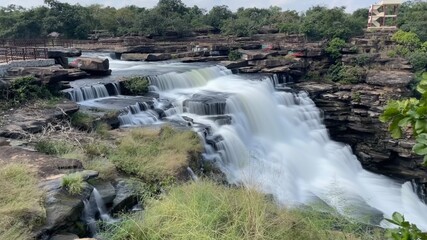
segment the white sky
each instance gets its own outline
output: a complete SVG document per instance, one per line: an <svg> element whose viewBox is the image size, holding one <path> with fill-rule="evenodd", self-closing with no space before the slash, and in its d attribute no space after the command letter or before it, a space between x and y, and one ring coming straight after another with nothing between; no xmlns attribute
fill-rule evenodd
<svg viewBox="0 0 427 240"><path fill-rule="evenodd" d="M301 11L307 10L310 6L317 5L323 5L331 7L334 6L346 6L348 11L353 11L359 8L366 8L370 6L370 4L374 3L378 0L331 0L327 1L321 0L248 0L244 1L234 0L182 0L187 6L191 6L195 5L208 10L216 5L226 5L230 7L230 9L235 10L240 7L250 7L267 8L272 5L282 7L282 9L287 10L287 9ZM101 4L105 6L122 7L128 5L135 5L141 7L152 7L157 4L158 0L59 0L62 2L67 2L71 4L79 3L80 5ZM42 0L0 0L0 6L7 6L11 4L20 5L27 8L43 5L44 1Z"/></svg>

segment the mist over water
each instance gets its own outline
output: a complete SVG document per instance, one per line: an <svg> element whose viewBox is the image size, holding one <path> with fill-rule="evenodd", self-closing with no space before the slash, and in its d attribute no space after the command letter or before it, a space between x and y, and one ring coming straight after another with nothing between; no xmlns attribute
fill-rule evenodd
<svg viewBox="0 0 427 240"><path fill-rule="evenodd" d="M335 142L330 139L326 128L322 123L321 114L307 94L302 92L298 94L276 91L270 78L251 80L233 74L223 67L211 66L149 77L161 99L167 99L174 107L166 111L166 119L177 120L192 119L192 123L210 127L206 138L215 140L206 145L205 157L211 161L215 161L231 183L253 188L267 194L271 194L277 202L286 206L298 206L322 201L343 215L365 221L367 216L391 218L392 213L397 211L405 215L406 219L416 224L421 229L427 232L427 206L420 200L409 182L401 184L382 175L371 173L363 169L360 163L347 145ZM187 102L199 95L211 97L207 104L192 103ZM152 124L156 119L148 121L143 120L127 122L139 125ZM231 117L231 124L217 120L222 117ZM112 68L119 67L115 62L123 64L116 60L111 60ZM139 111L135 116L139 114L143 119L144 115Z"/></svg>

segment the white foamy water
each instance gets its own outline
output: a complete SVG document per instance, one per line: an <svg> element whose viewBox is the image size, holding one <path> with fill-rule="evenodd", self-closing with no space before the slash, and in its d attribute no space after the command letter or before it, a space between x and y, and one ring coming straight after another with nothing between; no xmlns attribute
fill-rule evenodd
<svg viewBox="0 0 427 240"><path fill-rule="evenodd" d="M388 219L396 211L405 215L406 219L417 224L422 230L427 230L427 207L414 192L410 183L400 184L384 176L365 171L349 146L332 141L329 137L327 130L321 121L320 112L306 93L295 94L275 91L271 80L249 81L237 75L233 75L227 70L219 67L215 69L222 74L215 74L216 78L208 78L195 74L186 78L187 85L174 84L174 78L170 76L161 79L169 84L165 91L160 91L161 96L174 100L177 116L187 116L198 122L210 126L214 136L221 136L222 140L216 143L217 152L208 146L210 155L217 160L221 169L226 175L229 182L255 188L264 193L273 195L280 204L295 206L321 200L342 214L362 220L369 215L381 214ZM204 108L199 108L191 114L183 112L183 102L194 94L199 94L205 92L229 93L226 103L226 114L232 116L232 123L228 125L218 125L205 117L210 113L196 115ZM199 86L202 81L206 82L203 86Z"/></svg>

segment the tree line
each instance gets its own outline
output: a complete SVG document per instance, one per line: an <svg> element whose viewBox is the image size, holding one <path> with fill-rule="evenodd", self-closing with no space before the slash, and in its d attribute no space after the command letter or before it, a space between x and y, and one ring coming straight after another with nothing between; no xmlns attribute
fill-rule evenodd
<svg viewBox="0 0 427 240"><path fill-rule="evenodd" d="M112 36L136 35L145 36L162 36L175 35L179 37L189 36L195 32L203 32L219 33L227 35L246 36L264 32L278 32L292 34L305 34L309 38L314 40L340 38L345 39L362 34L368 20L368 9L360 9L348 14L343 7L328 8L323 6L314 6L304 12L286 10L273 6L267 9L253 8L240 8L233 12L226 6L214 6L209 12L197 6L188 7L180 0L160 0L154 8L145 8L132 5L121 8L117 8L95 4L87 6L73 5L55 0L45 0L45 5L28 9L14 5L0 8L0 38L22 38L27 39L44 37L53 32L59 32L64 38L85 39L95 31L104 30ZM415 31L422 40L427 40L427 13L427 3L419 0L405 2L400 9L398 25L406 31Z"/></svg>

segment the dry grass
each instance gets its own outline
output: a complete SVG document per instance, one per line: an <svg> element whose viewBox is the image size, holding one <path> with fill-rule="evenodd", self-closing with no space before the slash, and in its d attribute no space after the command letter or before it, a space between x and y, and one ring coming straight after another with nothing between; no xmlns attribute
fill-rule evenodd
<svg viewBox="0 0 427 240"><path fill-rule="evenodd" d="M45 211L42 205L43 197L43 193L39 188L37 179L35 175L28 166L21 164L8 164L6 165L0 166L0 187L1 191L0 198L0 239L29 239L28 231L42 223L45 217Z"/></svg>
<svg viewBox="0 0 427 240"><path fill-rule="evenodd" d="M111 154L110 158L115 165L124 172L135 175L149 181L163 180L172 176L174 177L180 174L186 167L190 165L190 154L202 151L201 141L195 133L190 131L179 131L167 126L162 128L160 131L152 129L134 129L131 131L120 140L116 150Z"/></svg>

